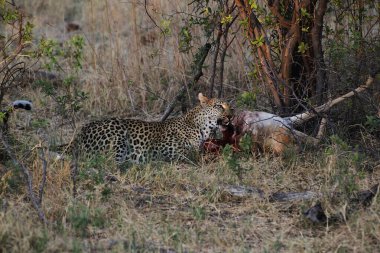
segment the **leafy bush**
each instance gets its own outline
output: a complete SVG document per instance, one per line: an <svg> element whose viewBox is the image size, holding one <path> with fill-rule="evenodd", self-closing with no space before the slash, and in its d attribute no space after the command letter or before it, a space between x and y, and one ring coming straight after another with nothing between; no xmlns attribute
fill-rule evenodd
<svg viewBox="0 0 380 253"><path fill-rule="evenodd" d="M58 85L52 81L48 80L38 80L34 84L41 89L44 93L55 101L57 105L56 110L58 114L67 119L71 119L75 126L76 115L82 107L83 102L88 98L88 94L83 91L79 82L79 75L82 68L83 62L84 39L80 36L76 35L63 43L50 39L44 39L40 41L38 50L36 56L41 57L44 62L43 66L46 70L58 73L58 76L64 76L62 82Z"/></svg>

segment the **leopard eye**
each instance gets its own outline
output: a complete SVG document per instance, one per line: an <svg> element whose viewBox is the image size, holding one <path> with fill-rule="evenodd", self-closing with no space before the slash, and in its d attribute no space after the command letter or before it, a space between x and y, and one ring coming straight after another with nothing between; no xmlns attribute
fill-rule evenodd
<svg viewBox="0 0 380 253"><path fill-rule="evenodd" d="M224 108L221 104L217 104L213 107L220 109L224 109Z"/></svg>

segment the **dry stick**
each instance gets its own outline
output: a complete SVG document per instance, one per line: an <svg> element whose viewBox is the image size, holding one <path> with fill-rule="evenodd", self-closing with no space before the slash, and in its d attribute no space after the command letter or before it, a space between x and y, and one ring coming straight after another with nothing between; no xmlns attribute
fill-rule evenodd
<svg viewBox="0 0 380 253"><path fill-rule="evenodd" d="M40 183L39 192L38 204L40 205L42 204L42 200L44 189L46 183L47 171L47 162L45 158L45 153L43 150L41 156L40 154L40 159L42 162L42 179Z"/></svg>
<svg viewBox="0 0 380 253"><path fill-rule="evenodd" d="M48 223L48 222L42 209L41 208L40 204L33 191L32 175L30 173L29 169L19 162L11 150L10 146L6 140L4 135L2 131L0 131L0 137L6 152L11 158L16 167L20 167L23 171L25 175L27 183L27 186L28 194L33 206L36 210L40 219L46 224Z"/></svg>
<svg viewBox="0 0 380 253"><path fill-rule="evenodd" d="M166 38L165 35L165 33L163 29L159 26L157 24L153 18L150 14L147 8L147 0L144 0L144 6L145 12L149 18L153 23L156 27L160 29L161 33L164 37L164 39Z"/></svg>
<svg viewBox="0 0 380 253"><path fill-rule="evenodd" d="M224 185L220 187L222 191L236 197L255 197L259 199L264 199L268 198L272 202L283 202L287 201L306 200L321 197L322 195L321 193L311 192L312 191L298 192L278 192L270 194L266 196L263 190L259 188L255 187L238 185Z"/></svg>
<svg viewBox="0 0 380 253"><path fill-rule="evenodd" d="M360 86L353 91L349 92L346 94L322 105L317 107L312 111L307 112L296 115L288 118L294 125L298 125L302 124L307 121L316 116L320 113L325 112L329 110L335 105L351 97L368 89L372 84L374 80L374 79L371 75L367 80L365 84Z"/></svg>
<svg viewBox="0 0 380 253"><path fill-rule="evenodd" d="M319 144L324 136L327 124L327 118L325 117L323 117L319 125L318 133L317 133L316 137L313 137L297 130L293 129L291 131L296 137L302 139L311 144L315 146Z"/></svg>
<svg viewBox="0 0 380 253"><path fill-rule="evenodd" d="M338 196L341 194L337 192L331 194L327 193L309 191L299 192L278 192L266 194L263 190L257 187L250 186L236 185L222 185L218 188L222 191L231 195L235 197L254 197L260 199L264 199L268 198L272 202L285 202L292 201L307 200L319 198L326 196L330 197L333 196ZM379 192L379 184L376 184L368 190L358 191L356 195L360 202L364 202L370 200L369 197L372 198ZM360 196L367 193L372 194L372 196ZM352 202L355 198L351 200Z"/></svg>
<svg viewBox="0 0 380 253"><path fill-rule="evenodd" d="M234 36L229 43L227 40L228 40L228 33L231 26L235 21L238 17L238 15L236 15L231 22L226 25L225 30L223 34L223 44L224 46L222 50L220 59L219 80L218 98L221 98L223 94L223 82L225 58L227 54L227 51L229 47L233 41L236 37Z"/></svg>
<svg viewBox="0 0 380 253"><path fill-rule="evenodd" d="M191 87L196 83L197 83L200 78L203 74L202 70L203 64L210 50L212 44L206 43L200 50L201 55L200 56L197 62L194 64L194 68L193 73L194 73L193 80L189 83L181 88L177 94L174 98L169 104L166 109L163 116L162 115L161 121L165 121L170 114L174 109L176 103L184 94L186 90L186 87Z"/></svg>
<svg viewBox="0 0 380 253"><path fill-rule="evenodd" d="M217 61L219 53L220 45L220 41L223 33L222 30L222 24L223 23L219 22L218 29L217 40L216 38L215 45L216 45L215 52L212 62L212 72L210 82L210 87L209 96L213 98L214 86L216 74L216 71Z"/></svg>
<svg viewBox="0 0 380 253"><path fill-rule="evenodd" d="M227 45L228 44L227 42L228 30L227 27L223 36L223 44L224 46L222 50L221 57L219 73L219 87L217 97L220 98L222 97L223 89L224 68L225 58L228 48Z"/></svg>
<svg viewBox="0 0 380 253"><path fill-rule="evenodd" d="M215 42L216 46L214 57L212 61L212 73L210 81L210 89L209 96L213 98L213 94L216 74L217 61L221 44L221 39L223 35L224 40L224 43L225 47L224 47L221 55L220 72L220 86L218 92L218 97L221 97L223 86L224 61L226 54L226 52L228 48L234 39L235 37L228 43L227 42L227 37L229 29L238 17L238 15L236 15L231 22L227 23L224 32L223 29L223 25L219 20L218 25L218 29L217 38ZM228 8L226 9L231 9L230 14L234 11L236 7L233 2L231 8L226 7Z"/></svg>
<svg viewBox="0 0 380 253"><path fill-rule="evenodd" d="M325 117L323 117L320 123L319 129L317 134L316 139L318 140L318 144L320 142L325 133L326 128L327 124L327 118Z"/></svg>
<svg viewBox="0 0 380 253"><path fill-rule="evenodd" d="M72 162L70 166L71 171L71 175L73 184L73 198L76 198L77 194L77 183L78 165L78 155L79 157L78 151L75 147L72 154Z"/></svg>

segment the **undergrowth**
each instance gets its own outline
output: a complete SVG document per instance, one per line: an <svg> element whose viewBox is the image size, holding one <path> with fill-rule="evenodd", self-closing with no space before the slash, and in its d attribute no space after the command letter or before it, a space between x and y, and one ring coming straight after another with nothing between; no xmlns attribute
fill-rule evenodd
<svg viewBox="0 0 380 253"><path fill-rule="evenodd" d="M46 155L48 171L41 205L49 223L43 226L32 206L25 188L24 173L5 157L0 168L0 252L215 252L377 252L380 244L380 202L378 193L369 206L347 210L348 202L361 190L368 189L380 181L379 149L379 120L374 116L373 109L367 110L356 102L342 105L332 112L329 136L318 147L301 150L289 149L280 157L252 155L250 139L245 137L240 144L243 151L235 154L231 146L226 146L219 157L202 156L197 164L177 163L151 163L144 165L117 166L107 158L99 156L79 163L75 199L73 193L70 159L56 160ZM55 16L47 15L36 19L36 35L40 40L39 54L44 71L52 71L63 79L59 83L40 80L22 89L23 95L33 100L36 109L30 114L20 112L13 116L10 128L18 158L27 165L33 175L34 189L38 193L42 165L39 149L54 143L69 142L79 125L93 118L113 115L155 119L182 84L188 81L187 70L192 54L183 55L180 51L195 52L190 42L196 40L198 31L180 27L180 20L163 16L159 23L165 34L162 38L157 32L125 20L125 14L145 13L143 6L118 5L112 1L88 3L84 7L83 30L73 34L66 32L62 24L64 14L71 1L49 1L45 7L59 14ZM246 52L233 43L225 66L231 79L226 86L235 92L248 89L235 97L238 108L263 109L261 87L252 85L253 80L246 72ZM287 202L271 202L268 196L277 192L305 192L323 193L322 198ZM337 222L316 224L306 219L303 212L317 203L321 203L329 217L344 217ZM252 195L241 197L232 195L224 189L229 185L250 187L263 190L264 198L258 198ZM349 70L340 58L350 58L350 52L336 50L332 59L338 61L336 74ZM37 14L45 9L29 0L25 5L31 14ZM169 1L161 1L157 9L170 10L173 4ZM209 75L205 66L205 75L198 88L205 89ZM20 95L18 90L10 94L7 100ZM357 82L347 82L345 77L341 83L356 86ZM46 32L59 40L45 39ZM151 15L159 16L150 5ZM186 7L183 2L177 1L175 5ZM342 112L350 120L339 118ZM180 40L170 35L180 33ZM146 15L141 15L141 19L147 20ZM234 87L235 82L242 85Z"/></svg>
<svg viewBox="0 0 380 253"><path fill-rule="evenodd" d="M359 208L351 212L345 223L315 224L307 220L302 213L317 200L310 200L279 203L252 197L236 197L223 190L224 185L241 185L263 189L266 196L276 192L295 192L310 191L327 193L321 200L329 216L343 212L348 200L359 190L369 188L379 180L378 162L365 157L336 136L331 138L331 143L324 144L325 148L311 153L298 154L290 160L279 157L262 157L254 158L234 156L235 162L221 160L197 166L179 163L163 163L132 166L125 172L101 159L90 160L83 165L78 178L78 190L76 198L72 199L72 183L70 179L70 164L66 162L59 164L51 161L43 203L49 223L46 227L39 222L22 188L19 192L2 191L1 197L2 203L0 226L0 250L7 252L36 251L100 251L111 250L115 252L175 250L179 252L188 251L248 251L259 248L266 252L324 250L328 251L353 250L363 252L376 250L379 242L379 228L378 223L380 206L378 195L368 208ZM39 178L39 164L31 164L34 177ZM11 187L12 181L3 181L5 189ZM340 193L338 199L329 197L334 192ZM112 175L113 180L106 180L107 175ZM238 162L238 169L231 166ZM364 168L363 159L368 163Z"/></svg>

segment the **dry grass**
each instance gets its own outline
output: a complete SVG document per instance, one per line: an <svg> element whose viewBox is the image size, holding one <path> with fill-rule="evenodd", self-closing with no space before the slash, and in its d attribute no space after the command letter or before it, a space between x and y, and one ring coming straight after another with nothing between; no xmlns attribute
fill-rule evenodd
<svg viewBox="0 0 380 253"><path fill-rule="evenodd" d="M143 1L128 1L122 2L114 0L104 1L79 1L67 0L57 1L33 1L24 1L24 7L35 25L34 34L37 40L44 37L53 38L64 41L76 34L84 36L86 41L84 70L81 76L84 91L90 92L91 98L87 102L86 108L93 115L102 115L109 113L131 115L147 114L151 116L162 111L164 106L169 102L182 85L186 84L191 78L189 71L189 67L198 48L205 43L201 38L202 31L194 29L194 46L189 54L180 53L177 35L184 24L182 16L175 13L190 13L188 4L184 1L148 1L147 9L157 24L161 26L164 20L171 20L168 26L169 32L165 37L145 13ZM245 58L248 52L240 46L242 38L238 37L231 46L230 57L226 62L225 85L235 90L247 88L247 77L248 71L245 67ZM204 75L197 89L207 93L206 86L210 78L210 68L205 68ZM73 22L80 25L80 30L68 33L66 29L67 22ZM189 90L189 95L192 101L193 93ZM206 65L211 66L210 56ZM233 84L239 80L238 88Z"/></svg>
<svg viewBox="0 0 380 253"><path fill-rule="evenodd" d="M338 174L339 165L331 160L348 159L337 153L329 155L316 151L312 157L306 154L288 161L284 158L266 158L242 160L241 165L245 170L242 182L223 160L197 165L157 163L131 168L126 172L121 172L106 163L86 164L81 169L77 199L72 198L68 163L50 163L47 184L44 196L43 207L51 224L44 226L40 223L23 190L16 193L7 188L2 192L3 207L0 213L0 243L2 251L21 252L43 249L47 251L83 251L88 252L110 250L115 252L134 251L154 251L165 250L205 252L278 251L294 252L305 251L338 251L373 252L380 242L379 219L380 204L378 195L369 208L355 210L345 222L321 225L312 224L303 217L302 212L312 205L313 201L301 201L282 203L276 203L252 197L236 198L223 191L221 186L235 184L258 187L264 190L265 194L281 191L301 191L308 190L321 192L340 191L344 185L330 182L334 176L346 176ZM374 172L366 174L361 178L355 179L355 185L361 189L368 188L380 179L379 164L372 164ZM348 198L343 198L337 202L325 197L322 202L330 214L343 209ZM34 161L30 164L36 182L40 176L41 165ZM103 176L111 172L117 179L117 182L106 182Z"/></svg>
<svg viewBox="0 0 380 253"><path fill-rule="evenodd" d="M350 194L346 187L349 183L360 189L367 189L380 179L378 162L367 159L367 168L355 163L352 158L354 152L345 151L333 146L326 146L331 152L316 150L295 156L292 152L281 158L262 157L255 159L238 159L242 170L242 181L222 158L209 163L202 159L198 165L158 163L131 167L126 171L121 171L110 163L99 160L84 162L80 167L77 199L71 197L70 166L68 162L49 162L48 178L42 205L50 224L45 226L40 223L26 196L23 188L11 189L9 184L5 184L1 196L3 206L0 212L0 243L2 252L19 252L37 251L56 252L101 252L109 250L113 252L135 251L144 252L171 250L179 252L248 252L252 251L281 252L326 251L375 252L380 242L380 207L379 196L375 197L370 207L356 209L343 221L330 224L313 224L301 214L317 200L278 203L253 197L234 197L222 189L224 185L243 185L261 188L267 196L274 192L305 191L346 193L334 200L327 196L321 199L328 215L332 215L344 209ZM36 182L41 178L41 162L32 153L29 164ZM109 174L116 176L117 182L107 182L104 178ZM17 179L16 175L9 175L7 181L2 173L5 182ZM15 174L17 170L8 165L5 169ZM343 172L341 166L347 166L349 170ZM354 174L360 170L360 175Z"/></svg>
<svg viewBox="0 0 380 253"><path fill-rule="evenodd" d="M328 214L332 215L345 208L348 198L352 195L351 188L367 189L380 181L380 163L369 156L357 158L354 148L345 148L336 141L314 150L308 150L298 155L290 151L283 157L242 158L238 160L242 169L240 180L235 169L230 167L225 159L201 159L198 165L158 163L132 167L125 171L118 170L113 164L99 160L82 164L78 184L78 196L73 200L69 161L59 162L49 160L47 181L42 206L50 223L46 226L41 224L27 197L20 172L8 162L0 168L0 252L126 252L163 252L171 250L180 252L376 252L380 244L380 198L376 195L370 207L357 209L349 215L346 221L329 224L313 224L304 218L303 212L318 200L278 203L252 197L234 197L222 190L225 185L241 185L258 187L268 195L275 192L310 191L326 193L339 192L344 193L335 200L326 196L320 199ZM182 84L189 80L188 71L192 56L179 53L177 36L162 37L145 15L143 6L129 1L90 1L80 4L79 13L72 20L82 27L77 33L86 37L85 62L81 76L83 88L90 96L85 105L82 121L106 115L136 116L153 119L165 106ZM54 112L54 104L38 90L24 89L22 95L33 100L36 109L31 113L18 112L11 121L14 135L28 150L39 143L48 144L63 139L67 141L73 136L73 130L61 125ZM76 6L72 0L52 1L32 0L24 4L34 23L37 39L45 36L64 40L72 36L65 31L65 13ZM243 90L248 87L245 66L246 51L241 48L241 37L233 43L226 65L226 84L232 90ZM149 1L149 11L158 23L171 13L185 11L188 7L185 1L158 1ZM41 177L41 162L34 150L27 159L20 157L32 171L36 184ZM380 145L377 137L364 130L357 143L375 150ZM178 33L182 21L175 15L170 27L173 35ZM206 70L199 89L206 87L210 72ZM107 182L104 178L109 173L117 178L117 182Z"/></svg>

